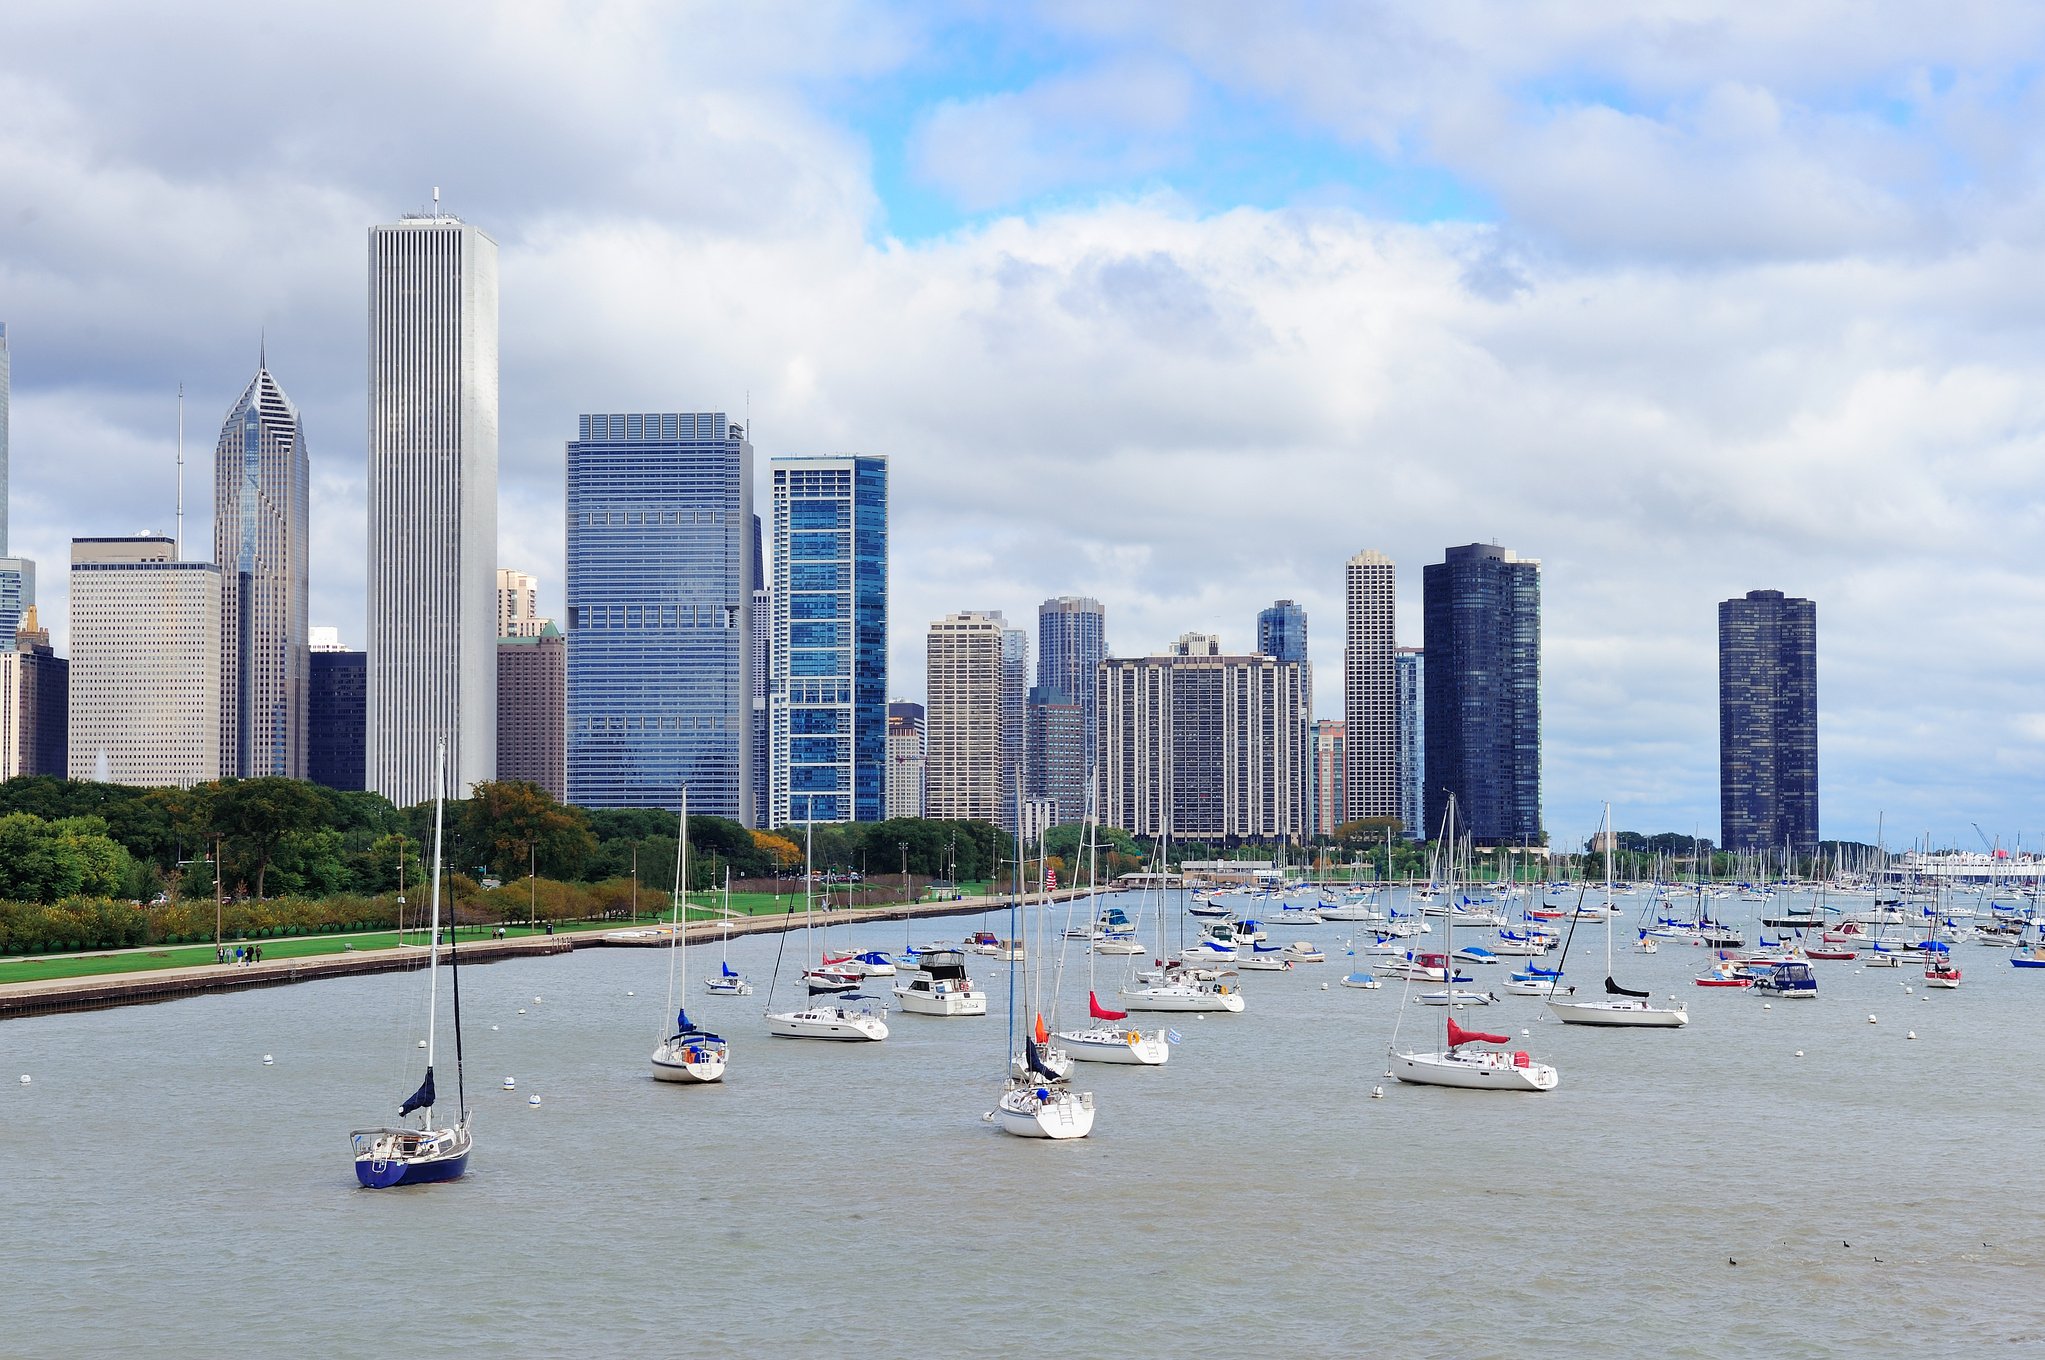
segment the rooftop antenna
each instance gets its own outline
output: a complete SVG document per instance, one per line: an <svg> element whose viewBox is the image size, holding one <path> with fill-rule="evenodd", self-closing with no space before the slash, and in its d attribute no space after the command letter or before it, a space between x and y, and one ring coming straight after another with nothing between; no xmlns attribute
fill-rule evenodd
<svg viewBox="0 0 2045 1360"><path fill-rule="evenodd" d="M181 549L183 533L184 511L184 386L180 382L178 390L178 427L175 532L173 547L173 561L181 560Z"/></svg>
<svg viewBox="0 0 2045 1360"><path fill-rule="evenodd" d="M435 185L432 190L432 199L434 215L439 216L440 192L439 185Z"/></svg>

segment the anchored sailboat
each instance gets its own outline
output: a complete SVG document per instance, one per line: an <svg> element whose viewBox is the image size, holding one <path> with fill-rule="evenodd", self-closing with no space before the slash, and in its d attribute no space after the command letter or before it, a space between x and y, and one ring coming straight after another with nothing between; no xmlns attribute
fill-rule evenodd
<svg viewBox="0 0 2045 1360"><path fill-rule="evenodd" d="M440 742L436 754L433 877L427 966L429 999L426 1041L427 1063L423 1084L401 1104L400 1118L419 1112L417 1125L358 1130L351 1133L355 1169L361 1186L376 1189L457 1179L465 1173L473 1142L462 1077L458 968L451 966L457 1081L457 1117L452 1125L437 1125L433 1117L437 1097L434 1074L437 1033L437 998L446 742ZM450 964L456 963L453 939L449 940Z"/></svg>
<svg viewBox="0 0 2045 1360"><path fill-rule="evenodd" d="M721 1080L728 1062L728 1045L723 1038L691 1023L684 1007L677 1011L676 1031L661 1041L650 1057L655 1080L678 1083L709 1083ZM671 932L667 1007L675 1008L678 980L681 995L687 996L686 907L688 834L687 823L687 786L682 791Z"/></svg>
<svg viewBox="0 0 2045 1360"><path fill-rule="evenodd" d="M1649 992L1628 989L1620 985L1613 976L1613 911L1608 908L1612 897L1612 850L1614 839L1611 823L1611 807L1606 803L1601 827L1604 850L1607 909L1605 913L1607 956L1606 999L1601 1001L1547 1001L1550 1011L1563 1023L1611 1027L1677 1028L1688 1024L1687 1010L1679 1004L1668 1007L1655 1007Z"/></svg>

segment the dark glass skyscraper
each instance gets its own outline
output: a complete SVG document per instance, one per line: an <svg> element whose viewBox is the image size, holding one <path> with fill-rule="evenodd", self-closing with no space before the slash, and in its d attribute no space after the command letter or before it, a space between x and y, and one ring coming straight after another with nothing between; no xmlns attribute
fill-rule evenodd
<svg viewBox="0 0 2045 1360"><path fill-rule="evenodd" d="M1817 723L1814 602L1772 590L1756 590L1718 605L1721 762L1721 836L1724 849L1735 851L1771 851L1787 845L1799 855L1814 851L1818 840Z"/></svg>
<svg viewBox="0 0 2045 1360"><path fill-rule="evenodd" d="M1495 545L1473 544L1446 549L1444 562L1423 567L1424 641L1424 836L1438 837L1449 795L1458 799L1458 827L1483 844L1536 844L1540 837L1540 564Z"/></svg>
<svg viewBox="0 0 2045 1360"><path fill-rule="evenodd" d="M569 801L588 807L677 807L686 782L693 811L747 822L752 820L751 777L751 447L741 426L713 413L583 414L577 439L567 444L566 612L567 616L567 782Z"/></svg>
<svg viewBox="0 0 2045 1360"><path fill-rule="evenodd" d="M1304 610L1292 600L1279 600L1259 613L1257 624L1257 654L1272 656L1282 662L1307 663L1307 620Z"/></svg>
<svg viewBox="0 0 2045 1360"><path fill-rule="evenodd" d="M773 681L769 698L772 727L772 821L777 827L802 822L880 821L885 818L888 558L887 461L875 455L780 456L773 460Z"/></svg>
<svg viewBox="0 0 2045 1360"><path fill-rule="evenodd" d="M1106 654L1103 605L1094 598L1063 596L1042 601L1038 611L1036 686L1057 690L1077 701L1080 707L1085 760L1090 763L1097 745L1097 671Z"/></svg>
<svg viewBox="0 0 2045 1360"><path fill-rule="evenodd" d="M310 652L307 703L307 777L313 782L339 790L355 791L365 789L366 741L367 659L365 652L323 648Z"/></svg>

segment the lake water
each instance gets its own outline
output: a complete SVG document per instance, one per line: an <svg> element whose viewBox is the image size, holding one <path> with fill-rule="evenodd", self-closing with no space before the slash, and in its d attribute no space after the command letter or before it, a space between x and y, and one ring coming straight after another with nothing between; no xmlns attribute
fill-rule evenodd
<svg viewBox="0 0 2045 1360"><path fill-rule="evenodd" d="M423 977L388 974L0 1025L0 1153L8 1243L0 1354L620 1354L802 1356L1061 1354L1767 1356L2045 1352L2045 1225L2030 1198L2045 1091L2035 1051L2045 973L2011 969L2006 952L1961 945L1962 989L1926 994L1919 971L1819 962L1820 998L1787 1003L1689 985L1706 951L1665 941L1657 956L1620 955L1620 979L1683 995L1693 1023L1679 1032L1595 1031L1552 1023L1539 1000L1515 998L1463 1015L1561 1068L1555 1093L1519 1096L1398 1086L1382 1076L1403 992L1341 989L1345 925L1287 930L1327 944L1329 964L1243 976L1246 1014L1164 1017L1185 1036L1163 1069L1081 1066L1100 1113L1091 1139L1060 1145L1007 1138L984 1123L1004 1069L1007 964L973 961L993 993L984 1020L889 1015L894 1037L876 1046L769 1040L760 1020L779 937L734 940L731 959L760 985L753 998L710 998L700 988L716 949L692 950L691 1014L732 1039L732 1071L717 1088L655 1085L646 1062L664 1020L665 954L604 948L462 970L468 1077L478 1148L463 1182L388 1193L356 1188L346 1133L386 1121L419 1078ZM1602 930L1580 927L1571 974L1602 978ZM1402 1042L1433 1043L1442 1012L1406 1004ZM897 923L837 939L898 951L906 937ZM913 925L919 943L979 927L962 918ZM1074 956L1065 993L1084 1007L1084 957ZM1104 997L1127 962L1100 959Z"/></svg>

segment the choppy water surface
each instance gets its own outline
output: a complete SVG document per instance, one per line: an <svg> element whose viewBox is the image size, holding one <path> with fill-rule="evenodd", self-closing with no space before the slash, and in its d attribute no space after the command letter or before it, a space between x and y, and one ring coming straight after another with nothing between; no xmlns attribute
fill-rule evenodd
<svg viewBox="0 0 2045 1360"><path fill-rule="evenodd" d="M2045 1086L2036 1052L2045 974L2011 969L2005 952L1962 945L1963 988L1926 994L1917 971L1819 962L1820 999L1791 1004L1689 985L1705 951L1675 944L1618 960L1621 979L1683 995L1693 1023L1674 1032L1603 1032L1553 1024L1538 1000L1514 998L1465 1018L1513 1034L1563 1075L1556 1093L1520 1096L1401 1087L1381 1077L1403 993L1341 989L1343 925L1298 929L1329 947L1330 964L1244 975L1245 1015L1166 1018L1186 1036L1165 1069L1081 1067L1100 1109L1093 1138L1060 1146L1006 1138L982 1122L1003 1070L1007 965L976 959L994 994L985 1020L890 1015L893 1037L878 1046L769 1040L759 1021L778 939L734 941L732 961L763 985L751 999L704 996L700 979L716 950L695 949L691 1013L734 1041L731 1075L715 1089L655 1085L645 1062L664 1017L665 955L612 948L463 970L468 1077L478 1148L464 1182L390 1193L356 1188L345 1134L386 1120L417 1079L424 979L385 975L0 1025L0 1137L9 1261L0 1300L0 1354L521 1354L830 1355L1040 1353L1338 1355L1788 1356L2045 1350L2045 1239L2032 1193ZM1571 974L1602 978L1602 931L1580 929ZM1442 1012L1407 1004L1402 1042L1438 1033ZM853 942L895 950L906 940L900 924L853 932ZM918 941L962 934L978 920L915 924ZM1084 956L1073 957L1065 995L1084 1006ZM1100 959L1104 994L1127 962Z"/></svg>

